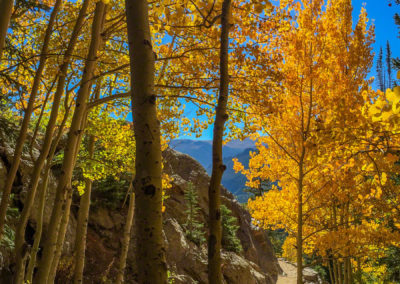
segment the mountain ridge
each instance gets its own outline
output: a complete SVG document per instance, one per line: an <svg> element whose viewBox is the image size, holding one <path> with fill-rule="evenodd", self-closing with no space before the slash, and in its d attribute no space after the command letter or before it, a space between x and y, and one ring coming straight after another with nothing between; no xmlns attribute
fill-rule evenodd
<svg viewBox="0 0 400 284"><path fill-rule="evenodd" d="M223 162L227 167L221 182L228 190L236 196L239 202L243 203L247 202L248 194L242 191L244 190L246 181L246 177L240 173L236 173L233 169L233 163L232 159L236 158L247 168L250 156L249 153L256 150L255 142L247 138L244 140L231 140L223 146ZM206 169L208 174L211 175L212 165L212 140L181 139L171 140L170 148L190 156L196 160Z"/></svg>

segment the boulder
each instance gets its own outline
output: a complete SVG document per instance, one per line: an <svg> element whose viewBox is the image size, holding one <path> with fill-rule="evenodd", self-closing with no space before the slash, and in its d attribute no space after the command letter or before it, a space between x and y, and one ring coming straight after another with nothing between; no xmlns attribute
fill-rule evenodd
<svg viewBox="0 0 400 284"><path fill-rule="evenodd" d="M12 193L14 193L14 199L11 203L15 203L20 211L22 211L22 205L24 204L29 188L32 171L34 166L34 162L38 158L41 145L39 140L34 141L32 150L28 150L28 147L24 147L21 158L20 165L13 184ZM2 178L7 168L10 167L14 153L15 145L19 132L19 126L8 121L0 117L0 187L2 182L5 182L6 178ZM51 171L49 178L44 211L44 228L42 238L42 242L44 241L48 224L50 220L57 184L57 178ZM33 237L37 221L39 206L39 194L37 194L29 221L28 226L27 242L31 245L33 244ZM68 253L72 252L75 236L76 221L75 217L71 214L66 234L64 249L64 253ZM32 140L28 133L27 141ZM15 224L10 224L11 227L15 227ZM40 179L38 190L42 181Z"/></svg>
<svg viewBox="0 0 400 284"><path fill-rule="evenodd" d="M311 268L304 268L303 271L303 279L306 284L317 284L322 283L318 272Z"/></svg>
<svg viewBox="0 0 400 284"><path fill-rule="evenodd" d="M269 283L275 283L272 278L268 273L263 272L259 266L254 263L243 258L236 254L231 252L224 252L222 255L223 262L223 266L222 268L224 279L227 284L232 283L260 284Z"/></svg>

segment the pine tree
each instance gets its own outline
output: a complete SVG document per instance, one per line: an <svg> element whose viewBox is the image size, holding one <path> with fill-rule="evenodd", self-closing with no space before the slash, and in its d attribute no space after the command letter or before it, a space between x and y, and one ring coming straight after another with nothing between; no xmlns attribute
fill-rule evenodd
<svg viewBox="0 0 400 284"><path fill-rule="evenodd" d="M384 74L383 55L383 50L381 46L377 61L376 68L378 83L378 87L381 91L385 91L385 83Z"/></svg>
<svg viewBox="0 0 400 284"><path fill-rule="evenodd" d="M239 253L242 251L242 246L240 241L238 237L237 236L237 232L240 226L236 224L239 222L238 221L236 217L232 216L232 211L225 206L226 205L221 205L221 212L222 234L222 247L226 250L234 252Z"/></svg>
<svg viewBox="0 0 400 284"><path fill-rule="evenodd" d="M193 183L189 182L186 189L184 198L188 209L184 211L187 216L187 220L184 225L185 229L185 233L188 239L189 239L198 245L200 245L206 241L204 234L204 225L198 221L198 213L200 209L198 202L198 197L197 192L193 184Z"/></svg>
<svg viewBox="0 0 400 284"><path fill-rule="evenodd" d="M400 59L398 58L393 58L392 60L393 66L394 68L399 70L400 68ZM394 19L395 23L398 27L400 30L400 16L397 12L394 16ZM400 5L400 0L395 0L395 3L398 5Z"/></svg>
<svg viewBox="0 0 400 284"><path fill-rule="evenodd" d="M387 86L388 88L392 88L392 54L390 46L389 41L387 41L386 52L386 66L388 77L388 82Z"/></svg>
<svg viewBox="0 0 400 284"><path fill-rule="evenodd" d="M263 180L261 179L258 187L246 187L243 191L249 194L249 198L250 198L253 200L257 197L262 195L267 192L271 189L273 184L270 179Z"/></svg>

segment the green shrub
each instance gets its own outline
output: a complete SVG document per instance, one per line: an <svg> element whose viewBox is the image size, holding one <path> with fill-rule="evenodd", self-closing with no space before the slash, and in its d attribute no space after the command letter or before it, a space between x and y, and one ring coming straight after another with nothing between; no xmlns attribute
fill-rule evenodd
<svg viewBox="0 0 400 284"><path fill-rule="evenodd" d="M280 229L281 230L267 230L267 234L269 239L271 242L274 249L275 254L278 256L282 256L283 251L282 247L285 240L287 236L287 234L284 230Z"/></svg>

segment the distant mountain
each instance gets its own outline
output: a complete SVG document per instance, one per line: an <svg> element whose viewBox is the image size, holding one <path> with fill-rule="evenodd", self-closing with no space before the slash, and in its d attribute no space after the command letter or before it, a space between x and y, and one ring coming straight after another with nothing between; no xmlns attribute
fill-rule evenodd
<svg viewBox="0 0 400 284"><path fill-rule="evenodd" d="M199 161L202 166L207 169L212 165L212 140L202 140L180 139L175 139L170 142L170 148L189 155ZM234 157L241 153L245 150L249 148L255 148L255 142L249 139L245 139L244 141L234 140L229 142L223 146L223 159L228 158Z"/></svg>
<svg viewBox="0 0 400 284"><path fill-rule="evenodd" d="M255 150L255 148L248 148L243 151L235 156L229 157L224 159L224 163L227 168L223 175L222 180L222 185L224 186L232 193L237 197L238 201L242 203L247 202L248 198L248 194L242 190L245 188L245 184L247 180L246 176L240 173L236 173L233 169L233 163L232 159L237 158L247 169L250 157L249 152Z"/></svg>
<svg viewBox="0 0 400 284"><path fill-rule="evenodd" d="M243 140L245 141L235 140L231 141L223 146L223 157L224 163L227 167L222 179L222 184L231 192L236 195L237 199L241 202L246 202L248 198L247 193L241 191L245 188L246 177L239 173L235 173L233 169L233 158L237 158L246 167L248 166L249 158L249 152L255 150L255 142L249 139ZM207 140L178 139L171 141L170 148L189 155L195 159L207 170L208 174L211 174L212 166L212 140Z"/></svg>
<svg viewBox="0 0 400 284"><path fill-rule="evenodd" d="M170 142L170 148L178 151L182 153L187 154L197 160L203 167L207 169L207 167L211 164L212 150L212 141L204 140L177 139Z"/></svg>

